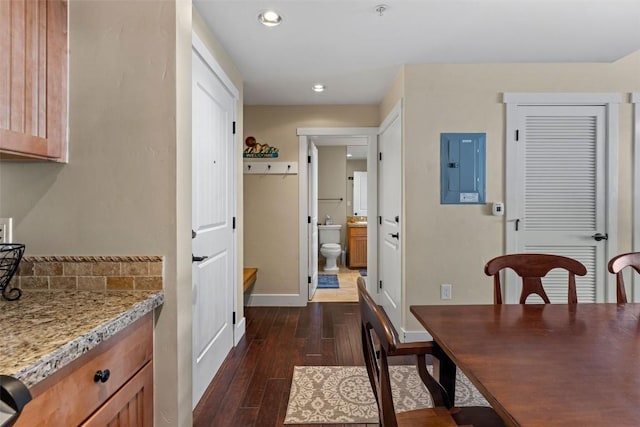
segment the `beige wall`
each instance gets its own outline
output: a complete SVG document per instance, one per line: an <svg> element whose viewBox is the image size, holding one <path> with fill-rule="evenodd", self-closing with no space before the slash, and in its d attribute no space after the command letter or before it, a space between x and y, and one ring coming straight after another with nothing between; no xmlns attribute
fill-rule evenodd
<svg viewBox="0 0 640 427"><path fill-rule="evenodd" d="M341 244L344 249L345 245L345 237L347 209L346 178L346 168L347 164L346 155L346 146L320 146L318 149L318 199L342 199L342 201L334 200L318 200L318 221L321 225L325 223L326 215L330 216L334 224L338 224L342 225L341 234Z"/></svg>
<svg viewBox="0 0 640 427"><path fill-rule="evenodd" d="M275 175L245 175L244 183L244 265L259 268L258 277L252 292L256 294L299 294L299 224L298 175L281 176ZM298 161L298 139L295 129L305 127L359 127L378 126L379 108L374 105L337 105L335 106L245 106L244 115L244 137L254 136L259 143L266 143L279 149L280 161Z"/></svg>
<svg viewBox="0 0 640 427"><path fill-rule="evenodd" d="M422 329L408 311L408 304L439 304L439 284L453 283L453 304L492 302L491 279L484 277L483 267L487 260L505 252L503 217L492 217L489 206L440 205L439 195L439 141L441 132L487 132L487 202L505 200L505 108L501 101L504 92L612 92L626 94L640 89L640 52L613 64L498 64L476 65L405 65L404 70L404 143L403 147L405 218L405 260L404 325L409 331ZM620 105L619 140L619 205L619 251L631 250L631 207L632 109L625 94Z"/></svg>
<svg viewBox="0 0 640 427"><path fill-rule="evenodd" d="M398 72L388 91L383 98L379 106L379 120L381 124L400 100L404 97L405 83L405 70L403 65Z"/></svg>
<svg viewBox="0 0 640 427"><path fill-rule="evenodd" d="M14 239L27 245L27 255L160 255L164 257L164 281L165 303L156 319L155 336L155 401L157 426L190 426L192 422L191 401L191 151L191 49L192 9L189 1L141 2L73 1L69 3L69 151L69 164L40 162L0 163L0 217L14 217ZM211 49L241 92L243 80L209 34L202 38L216 47ZM243 108L240 102L239 117L241 122Z"/></svg>

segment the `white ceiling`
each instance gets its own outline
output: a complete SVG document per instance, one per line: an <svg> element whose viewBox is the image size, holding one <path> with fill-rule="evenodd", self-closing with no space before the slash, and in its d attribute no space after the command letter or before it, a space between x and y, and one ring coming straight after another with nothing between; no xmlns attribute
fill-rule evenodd
<svg viewBox="0 0 640 427"><path fill-rule="evenodd" d="M445 63L556 62L612 62L640 49L640 0L320 0L193 0L194 5L236 64L244 80L244 102L248 105L352 104L378 104L386 92L402 64ZM257 14L264 9L274 9L284 17L281 25L269 28L258 23ZM328 90L319 94L310 90L314 83L324 83ZM374 10L378 4L387 4L387 9L382 17Z"/></svg>

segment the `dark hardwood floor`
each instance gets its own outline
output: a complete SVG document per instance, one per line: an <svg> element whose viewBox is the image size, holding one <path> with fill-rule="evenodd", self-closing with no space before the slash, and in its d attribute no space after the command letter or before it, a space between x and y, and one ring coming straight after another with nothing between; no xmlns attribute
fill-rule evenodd
<svg viewBox="0 0 640 427"><path fill-rule="evenodd" d="M247 307L245 313L247 323L245 336L238 345L229 355L194 412L194 427L221 427L228 426L239 427L254 426L258 427L283 426L286 411L294 365L364 365L361 346L359 309L357 303L311 303L306 307ZM375 427L379 424L362 424L361 427ZM333 423L330 427L340 427ZM313 427L322 426L314 423ZM351 424L345 426L358 426Z"/></svg>

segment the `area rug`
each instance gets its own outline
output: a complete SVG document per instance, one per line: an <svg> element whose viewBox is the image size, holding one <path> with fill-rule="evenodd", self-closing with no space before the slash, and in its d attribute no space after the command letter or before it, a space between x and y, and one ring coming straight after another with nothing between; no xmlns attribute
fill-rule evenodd
<svg viewBox="0 0 640 427"><path fill-rule="evenodd" d="M339 284L338 279L336 274L325 274L323 275L318 275L318 288L326 289L329 288L339 288Z"/></svg>
<svg viewBox="0 0 640 427"><path fill-rule="evenodd" d="M377 408L365 366L295 366L288 405L284 424L369 423L378 423ZM397 412L403 412L432 406L431 398L419 377L415 366L411 365L390 367L394 403ZM489 406L487 402L463 374L458 370L456 386L455 406Z"/></svg>

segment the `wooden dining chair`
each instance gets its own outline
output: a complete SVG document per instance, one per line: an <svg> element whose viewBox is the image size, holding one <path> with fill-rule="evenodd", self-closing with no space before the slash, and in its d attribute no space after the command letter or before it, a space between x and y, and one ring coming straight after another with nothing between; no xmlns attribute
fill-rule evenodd
<svg viewBox="0 0 640 427"><path fill-rule="evenodd" d="M455 407L444 389L427 370L426 355L432 354L433 342L400 343L396 331L383 310L373 300L367 290L365 280L361 276L357 281L360 307L362 343L365 362L372 389L378 405L380 425L384 427L402 427L425 426L442 427L446 426L499 427L506 425L491 407ZM416 365L419 375L433 399L433 407L409 411L396 414L392 396L388 356L411 356L416 355Z"/></svg>
<svg viewBox="0 0 640 427"><path fill-rule="evenodd" d="M625 286L622 270L627 267L631 267L638 273L640 273L640 252L631 252L618 255L609 260L608 267L609 272L616 275L617 293L617 303L626 303L627 301Z"/></svg>
<svg viewBox="0 0 640 427"><path fill-rule="evenodd" d="M575 276L584 276L587 272L586 267L580 262L571 258L557 255L547 254L519 253L521 254L511 254L495 257L486 264L484 270L486 275L494 277L494 304L502 304L502 288L500 278L500 271L507 268L511 269L522 278L522 288L519 303L524 304L528 296L532 294L539 295L546 304L551 303L543 287L541 279L547 275L551 270L558 268L566 270L568 274L568 304L577 304L577 296Z"/></svg>

